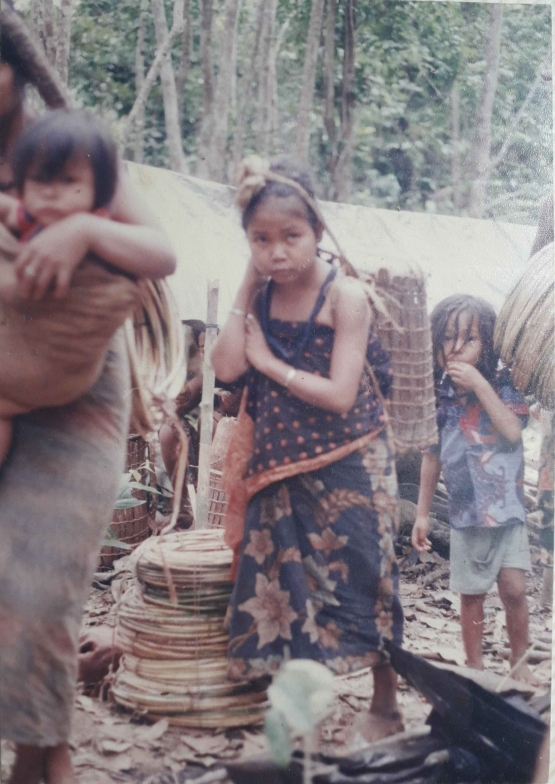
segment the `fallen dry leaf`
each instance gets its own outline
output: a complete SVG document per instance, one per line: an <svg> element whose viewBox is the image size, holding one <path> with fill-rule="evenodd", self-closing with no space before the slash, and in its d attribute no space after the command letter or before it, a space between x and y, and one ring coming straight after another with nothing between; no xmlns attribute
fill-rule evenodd
<svg viewBox="0 0 555 784"><path fill-rule="evenodd" d="M169 720L166 716L151 726L141 729L136 735L137 742L142 743L152 743L160 739L168 729L169 725Z"/></svg>
<svg viewBox="0 0 555 784"><path fill-rule="evenodd" d="M97 765L103 769L115 772L125 771L131 769L133 765L132 757L128 754L123 753L121 754L116 754L102 757L98 757Z"/></svg>
<svg viewBox="0 0 555 784"><path fill-rule="evenodd" d="M444 628L446 624L445 620L441 618L436 618L428 615L421 618L421 622L430 627L437 630L440 630Z"/></svg>
<svg viewBox="0 0 555 784"><path fill-rule="evenodd" d="M190 736L182 737L182 741L198 755L200 756L211 755L217 755L229 746L229 741L225 735L194 737Z"/></svg>
<svg viewBox="0 0 555 784"><path fill-rule="evenodd" d="M429 640L437 640L437 632L431 630L431 629L422 628L418 630L417 634L413 635L412 639L418 640L421 638Z"/></svg>
<svg viewBox="0 0 555 784"><path fill-rule="evenodd" d="M93 699L87 696L83 695L79 695L76 699L76 704L86 711L92 713L96 713L98 709L97 704Z"/></svg>
<svg viewBox="0 0 555 784"><path fill-rule="evenodd" d="M437 651L438 654L445 663L453 664L459 666L464 666L465 662L465 655L463 651L449 646L438 646Z"/></svg>
<svg viewBox="0 0 555 784"><path fill-rule="evenodd" d="M97 746L100 751L105 754L111 754L120 753L129 749L132 745L131 741L120 739L102 738L97 741Z"/></svg>
<svg viewBox="0 0 555 784"><path fill-rule="evenodd" d="M184 744L181 744L168 755L170 757L178 762L183 763L192 762L190 763L198 764L198 760L195 756L191 749Z"/></svg>

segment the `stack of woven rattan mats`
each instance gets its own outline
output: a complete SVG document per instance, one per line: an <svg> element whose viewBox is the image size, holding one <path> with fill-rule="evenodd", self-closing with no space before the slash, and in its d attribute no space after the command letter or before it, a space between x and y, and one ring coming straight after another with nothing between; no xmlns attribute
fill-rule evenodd
<svg viewBox="0 0 555 784"><path fill-rule="evenodd" d="M116 702L150 718L169 717L170 723L186 727L226 728L253 725L261 722L266 702L266 692L259 686L228 681L226 677L228 636L224 627L224 619L232 586L230 575L232 552L224 543L222 528L176 532L162 537L152 537L141 546L136 565L136 579L120 600L118 611L117 641L125 652L112 688Z"/></svg>

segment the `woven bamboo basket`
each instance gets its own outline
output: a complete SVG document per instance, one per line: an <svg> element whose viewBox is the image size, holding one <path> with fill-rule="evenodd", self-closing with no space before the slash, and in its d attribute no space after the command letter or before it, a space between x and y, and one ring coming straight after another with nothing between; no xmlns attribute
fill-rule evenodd
<svg viewBox="0 0 555 784"><path fill-rule="evenodd" d="M550 243L533 256L526 271L507 298L496 322L495 343L503 362L511 368L514 385L524 394L533 395L546 408L553 410L555 406L555 349L554 328L555 324L554 277L553 272L554 244Z"/></svg>
<svg viewBox="0 0 555 784"><path fill-rule="evenodd" d="M209 496L208 527L223 527L227 500L226 492L221 488L223 467L226 453L234 433L237 421L236 417L223 417L218 423L211 450L211 464L209 480Z"/></svg>
<svg viewBox="0 0 555 784"><path fill-rule="evenodd" d="M224 523L225 512L227 504L227 495L221 486L222 480L222 472L212 468L210 471L209 484L209 500L208 523L209 528L213 528L222 527Z"/></svg>
<svg viewBox="0 0 555 784"><path fill-rule="evenodd" d="M126 591L118 605L116 639L124 653L112 687L114 699L122 706L153 719L167 716L172 724L189 727L226 728L261 724L267 702L266 691L258 685L231 682L227 677L227 658L228 636L223 622L232 589L231 574L232 551L224 544L222 529L175 531L165 536L151 538L142 544L137 554L136 579Z"/></svg>
<svg viewBox="0 0 555 784"><path fill-rule="evenodd" d="M134 548L149 536L151 529L149 523L153 521L156 511L156 495L139 490L133 490L133 496L144 502L142 505L128 509L114 510L111 529L116 539L129 545ZM132 435L128 438L127 445L126 471L140 470L141 482L145 483L147 472L143 467L149 455L149 447L142 437L138 435ZM100 562L101 566L110 567L116 559L126 555L129 551L103 545ZM150 480L152 485L156 479L151 475Z"/></svg>
<svg viewBox="0 0 555 784"><path fill-rule="evenodd" d="M387 319L379 312L377 319L377 333L383 347L390 353L393 373L393 384L389 410L397 454L402 454L410 450L420 450L437 443L436 404L433 377L433 363L431 333L427 309L426 287L423 275L412 274L392 277L386 269L381 269L372 279L384 296L391 319Z"/></svg>

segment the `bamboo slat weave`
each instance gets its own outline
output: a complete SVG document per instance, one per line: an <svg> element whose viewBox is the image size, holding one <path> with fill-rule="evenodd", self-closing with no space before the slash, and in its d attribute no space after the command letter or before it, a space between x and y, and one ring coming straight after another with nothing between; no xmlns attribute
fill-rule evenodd
<svg viewBox="0 0 555 784"><path fill-rule="evenodd" d="M554 329L555 323L554 276L553 272L554 246L552 242L540 250L530 261L526 271L507 298L496 322L495 343L503 362L511 368L514 385L524 394L534 395L544 407L551 410L555 409L555 346Z"/></svg>
<svg viewBox="0 0 555 784"><path fill-rule="evenodd" d="M372 278L384 296L390 319L378 312L377 323L377 333L383 346L390 354L393 373L393 389L388 407L397 453L402 454L411 449L420 450L437 443L436 407L433 374L432 342L428 315L425 281L423 275L413 274L392 277L387 270L382 269Z"/></svg>
<svg viewBox="0 0 555 784"><path fill-rule="evenodd" d="M232 587L230 576L232 553L223 542L223 528L180 531L161 537L153 537L141 545L136 564L137 578L119 602L116 638L124 653L112 687L115 702L154 719L167 715L171 723L181 726L219 728L244 726L261 723L266 702L265 689L248 683L238 683L227 680L227 656L228 636L223 623Z"/></svg>

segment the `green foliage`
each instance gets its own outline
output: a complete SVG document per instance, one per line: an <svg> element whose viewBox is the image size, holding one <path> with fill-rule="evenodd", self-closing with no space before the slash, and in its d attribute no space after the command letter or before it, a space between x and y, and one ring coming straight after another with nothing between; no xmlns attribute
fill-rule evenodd
<svg viewBox="0 0 555 784"><path fill-rule="evenodd" d="M265 719L265 732L269 742L273 758L278 765L284 767L288 764L291 754L290 734L306 737L312 734L325 716L334 694L334 679L330 670L320 663L310 660L297 659L286 662L267 691L271 707L267 712Z"/></svg>
<svg viewBox="0 0 555 784"><path fill-rule="evenodd" d="M138 490L157 495L162 495L159 491L147 484L144 484L137 480L141 478L140 470L130 471L122 475L117 499L114 508L118 510L133 508L142 505L146 503L146 499L138 499L133 496L133 490Z"/></svg>
<svg viewBox="0 0 555 784"><path fill-rule="evenodd" d="M155 495L162 495L159 491L151 486L140 481L141 477L141 472L146 471L147 481L149 481L150 475L151 464L147 461L137 469L128 471L121 476L117 499L114 506L114 510L121 510L133 508L140 506L146 503L146 499L139 499L133 496L133 491L142 491L148 494ZM124 550L130 550L133 548L126 543L118 540L111 527L109 525L106 534L107 538L102 541L102 546L106 546L118 548Z"/></svg>
<svg viewBox="0 0 555 784"><path fill-rule="evenodd" d="M489 9L488 4L386 0L358 0L356 36L355 126L352 201L371 206L463 214L468 185L476 111L484 79L484 46L486 41ZM539 200L551 187L551 84L541 82L514 130L511 125L524 103L542 61L549 67L551 8L545 5L504 5L499 82L495 101L492 134L492 158L510 143L490 173L486 217L535 223ZM140 4L138 0L76 0L70 58L70 88L81 103L95 108L113 122L129 113L135 97L135 54ZM293 149L311 0L278 0L277 27L284 30L277 63L279 133L272 152L288 154ZM202 109L202 76L199 59L199 0L191 0L191 60L182 118L183 146L194 173ZM312 121L311 167L323 187L322 194L331 193L329 160L333 150L324 127L323 36ZM243 0L238 28L236 97L232 101L229 144L230 149L244 78L253 54L254 0ZM145 134L145 161L162 167L168 164L161 91L157 84L148 99ZM458 150L462 169L461 206L456 207L451 189L454 148L451 126L451 94L456 80L460 93L460 140ZM336 24L336 126L340 127L344 3L339 3ZM255 120L258 97L256 73L247 112L245 153L257 150ZM149 13L144 62L147 69L155 54L153 23ZM215 2L214 57L217 61L218 37L227 33L221 29L221 2ZM177 41L173 53L174 67L178 65L181 43ZM169 25L172 17L172 2L165 0Z"/></svg>

